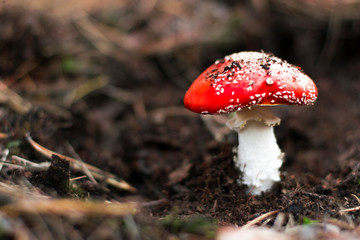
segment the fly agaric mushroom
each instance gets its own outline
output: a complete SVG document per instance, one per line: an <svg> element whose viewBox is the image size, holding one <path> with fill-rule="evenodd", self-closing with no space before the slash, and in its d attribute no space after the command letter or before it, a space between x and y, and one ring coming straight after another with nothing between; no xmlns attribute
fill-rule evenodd
<svg viewBox="0 0 360 240"><path fill-rule="evenodd" d="M270 190L274 182L281 180L279 172L283 159L283 154L277 144L273 129L273 126L280 124L280 119L271 112L270 107L276 105L309 105L314 103L317 97L317 89L313 81L297 67L275 56L261 52L238 52L217 61L203 72L192 84L185 95L184 102L185 107L194 112L204 114L216 114L231 113L227 122L227 126L238 133L238 142L237 157L235 157L235 165L242 173L242 182L249 187L249 191L257 195L264 191Z"/></svg>

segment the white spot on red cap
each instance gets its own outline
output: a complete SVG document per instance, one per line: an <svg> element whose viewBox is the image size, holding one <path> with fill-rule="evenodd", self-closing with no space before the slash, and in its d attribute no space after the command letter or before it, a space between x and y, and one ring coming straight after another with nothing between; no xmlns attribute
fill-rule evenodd
<svg viewBox="0 0 360 240"><path fill-rule="evenodd" d="M268 78L267 77L266 82L268 85L272 85L274 82L271 78Z"/></svg>

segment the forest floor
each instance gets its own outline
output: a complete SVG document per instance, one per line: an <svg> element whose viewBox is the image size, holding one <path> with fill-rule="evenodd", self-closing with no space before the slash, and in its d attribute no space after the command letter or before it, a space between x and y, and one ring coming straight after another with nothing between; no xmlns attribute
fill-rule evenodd
<svg viewBox="0 0 360 240"><path fill-rule="evenodd" d="M68 0L68 5L46 5L46 1L36 0L25 8L22 0L15 0L14 4L2 3L0 18L0 72L2 80L0 85L0 235L3 239L213 239L237 230L242 239L260 239L261 234L286 239L360 239L360 83L359 79L360 59L360 21L355 17L331 19L324 8L318 8L316 17L309 15L299 7L284 6L282 1L260 1L274 4L257 6L249 3L237 4L231 1L205 1L201 4L191 1L160 0L132 2L107 0L100 6L95 0L84 3ZM274 112L283 120L275 129L278 143L285 154L280 180L271 191L255 196L246 193L246 188L238 183L239 171L233 167L233 149L237 143L237 136L224 126L209 124L208 120L183 108L183 97L191 82L212 62L234 51L263 49L301 66L314 80L319 90L319 98L313 106L305 107L282 106L274 108Z"/></svg>

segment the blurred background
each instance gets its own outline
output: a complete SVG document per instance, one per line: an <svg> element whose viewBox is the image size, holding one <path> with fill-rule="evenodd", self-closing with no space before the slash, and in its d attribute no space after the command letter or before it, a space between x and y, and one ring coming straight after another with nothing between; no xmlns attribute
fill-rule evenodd
<svg viewBox="0 0 360 240"><path fill-rule="evenodd" d="M358 0L316 0L312 1L302 0L284 0L202 1L171 1L154 0L114 1L110 0L81 2L69 0L63 1L36 0L31 2L19 0L1 2L1 55L0 70L3 79L14 82L27 77L36 77L36 81L55 76L57 70L62 72L56 77L75 78L80 74L96 75L100 73L111 73L111 82L118 85L154 83L166 79L185 89L202 70L216 59L234 52L250 50L271 52L295 64L299 64L310 74L324 70L328 65L355 59L358 55L360 4ZM43 63L52 68L52 74L45 71L37 71Z"/></svg>

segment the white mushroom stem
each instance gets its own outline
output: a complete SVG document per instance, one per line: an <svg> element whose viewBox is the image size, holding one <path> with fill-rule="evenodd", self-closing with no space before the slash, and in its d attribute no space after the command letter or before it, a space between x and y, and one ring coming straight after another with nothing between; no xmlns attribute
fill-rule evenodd
<svg viewBox="0 0 360 240"><path fill-rule="evenodd" d="M237 158L234 159L236 165L242 173L242 182L249 187L249 192L256 195L260 194L261 192L270 190L274 182L280 181L279 167L280 168L282 164L283 154L277 144L273 129L273 126L280 123L280 119L272 114L270 107L256 107L251 109L243 109L237 112L230 117L227 124L230 128L238 132L238 137L239 143L237 153Z"/></svg>

